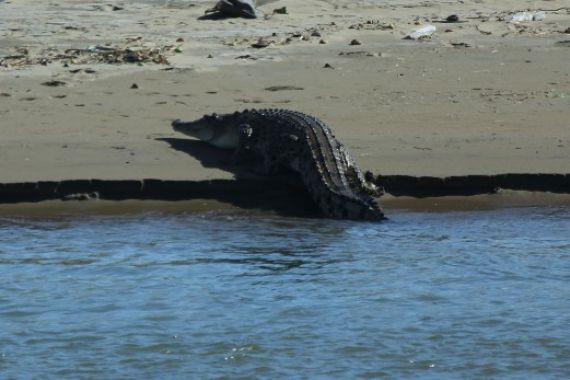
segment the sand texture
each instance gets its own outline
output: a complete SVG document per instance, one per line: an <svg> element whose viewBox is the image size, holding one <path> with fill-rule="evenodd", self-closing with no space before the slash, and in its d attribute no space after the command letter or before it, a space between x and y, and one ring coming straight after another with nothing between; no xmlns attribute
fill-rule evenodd
<svg viewBox="0 0 570 380"><path fill-rule="evenodd" d="M174 118L191 119L213 112L222 113L249 108L289 108L310 113L326 121L351 152L362 169L385 175L444 176L509 173L570 173L570 6L567 1L499 1L467 0L463 2L433 1L258 1L262 17L254 20L239 19L197 20L213 1L57 1L13 0L0 3L0 183L80 179L140 179L187 180L234 179L235 172L227 168L227 155L172 131L170 123ZM544 11L544 21L509 22L515 11ZM403 37L426 25L434 25L437 31L427 40L408 40ZM448 16L456 14L459 22L444 22ZM288 14L272 13L285 6Z"/></svg>

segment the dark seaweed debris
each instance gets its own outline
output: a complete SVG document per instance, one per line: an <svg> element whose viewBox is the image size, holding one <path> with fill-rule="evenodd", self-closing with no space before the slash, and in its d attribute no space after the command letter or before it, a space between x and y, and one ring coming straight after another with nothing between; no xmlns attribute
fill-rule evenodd
<svg viewBox="0 0 570 380"><path fill-rule="evenodd" d="M97 45L82 49L74 48L61 51L55 48L49 48L42 51L36 56L32 55L26 50L18 52L18 54L0 57L0 67L13 68L17 68L34 65L46 65L60 62L66 64L94 64L98 63L113 64L121 64L125 63L138 64L144 63L165 64L169 64L167 56L174 54L175 46L171 45L159 47L115 47L101 46Z"/></svg>

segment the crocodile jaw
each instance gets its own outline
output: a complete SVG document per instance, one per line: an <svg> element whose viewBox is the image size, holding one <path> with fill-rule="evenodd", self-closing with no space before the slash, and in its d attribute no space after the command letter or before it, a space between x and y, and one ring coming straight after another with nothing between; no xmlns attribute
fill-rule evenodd
<svg viewBox="0 0 570 380"><path fill-rule="evenodd" d="M224 149L232 149L237 147L239 143L239 129L231 123L225 123L220 120L212 118L202 118L195 121L183 121L179 119L173 121L172 126L174 130L196 138L216 147Z"/></svg>

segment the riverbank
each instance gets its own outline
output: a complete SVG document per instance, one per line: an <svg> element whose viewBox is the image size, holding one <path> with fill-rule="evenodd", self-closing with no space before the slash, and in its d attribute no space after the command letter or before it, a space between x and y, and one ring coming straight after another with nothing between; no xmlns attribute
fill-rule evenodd
<svg viewBox="0 0 570 380"><path fill-rule="evenodd" d="M261 3L265 17L255 20L236 19L197 21L210 2L123 2L111 5L93 1L79 4L69 1L50 2L39 5L30 0L0 4L0 115L1 119L0 182L5 184L89 179L186 181L233 180L237 174L227 166L227 153L213 150L172 131L169 124L174 118L193 119L212 112L224 113L247 108L283 107L304 111L323 119L349 148L361 168L383 176L439 177L505 174L568 174L570 135L568 125L570 94L570 70L567 64L570 42L570 12L563 1L462 3L343 1L309 3L298 1ZM514 23L508 21L515 10L545 10L545 20ZM429 24L438 29L429 41L403 40L411 31ZM443 22L452 14L458 15L458 23ZM286 5L288 14L272 13Z"/></svg>

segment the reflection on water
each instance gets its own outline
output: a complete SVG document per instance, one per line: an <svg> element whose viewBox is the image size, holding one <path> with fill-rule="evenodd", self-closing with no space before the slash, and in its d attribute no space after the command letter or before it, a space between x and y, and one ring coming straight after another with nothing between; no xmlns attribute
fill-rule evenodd
<svg viewBox="0 0 570 380"><path fill-rule="evenodd" d="M358 223L342 221L253 217L231 212L140 215L113 217L30 219L0 218L0 370L5 378L59 377L138 378L293 378L336 378L469 377L568 378L570 349L570 310L568 285L570 278L570 209L541 207L475 212L394 212L387 223Z"/></svg>

